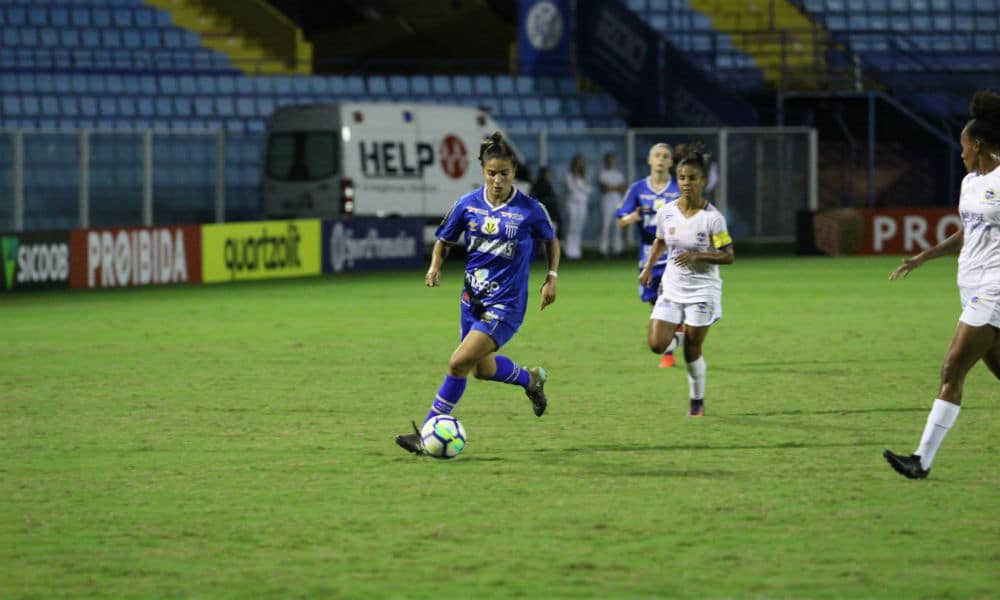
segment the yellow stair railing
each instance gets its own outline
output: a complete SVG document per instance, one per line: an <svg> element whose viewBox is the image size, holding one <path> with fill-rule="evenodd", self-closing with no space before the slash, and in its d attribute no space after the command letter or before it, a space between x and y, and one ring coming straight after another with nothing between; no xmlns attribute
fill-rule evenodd
<svg viewBox="0 0 1000 600"><path fill-rule="evenodd" d="M827 31L809 19L786 0L689 0L691 8L707 14L716 29L731 36L735 47L749 54L763 73L765 82L775 87L781 87L790 72L814 72L825 71L825 59L822 51L829 43L829 35Z"/></svg>
<svg viewBox="0 0 1000 600"><path fill-rule="evenodd" d="M203 46L223 52L229 56L235 67L248 74L312 74L312 46L304 37L302 30L278 10L262 0L143 0L148 4L170 12L174 23L181 27L201 33Z"/></svg>

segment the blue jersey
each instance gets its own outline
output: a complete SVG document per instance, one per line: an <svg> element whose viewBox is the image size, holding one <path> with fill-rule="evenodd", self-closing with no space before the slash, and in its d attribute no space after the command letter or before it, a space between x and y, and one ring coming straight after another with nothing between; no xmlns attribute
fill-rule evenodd
<svg viewBox="0 0 1000 600"><path fill-rule="evenodd" d="M656 238L656 229L655 216L658 210L667 203L677 200L680 196L680 191L676 179L672 178L666 187L658 192L650 187L648 178L644 178L633 183L630 187L621 205L615 213L618 218L624 217L638 209L642 220L637 224L639 232L640 250L640 260L644 261L649 249ZM667 260L666 252L655 265L656 270L661 274Z"/></svg>
<svg viewBox="0 0 1000 600"><path fill-rule="evenodd" d="M496 207L491 206L485 198L485 188L481 188L460 198L445 217L436 231L436 237L446 243L455 244L464 232L467 255L463 300L482 306L494 306L520 321L524 315L527 299L530 262L534 254L535 239L551 240L555 237L552 223L547 212L538 201L514 188L511 198L505 203Z"/></svg>

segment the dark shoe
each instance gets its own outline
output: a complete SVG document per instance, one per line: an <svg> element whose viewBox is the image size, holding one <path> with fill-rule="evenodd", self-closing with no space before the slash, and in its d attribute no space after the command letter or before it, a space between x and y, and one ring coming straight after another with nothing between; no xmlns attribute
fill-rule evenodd
<svg viewBox="0 0 1000 600"><path fill-rule="evenodd" d="M921 464L921 457L915 454L908 456L897 455L887 449L882 453L892 468L905 477L912 479L921 479L926 478L929 473L930 469L924 470Z"/></svg>
<svg viewBox="0 0 1000 600"><path fill-rule="evenodd" d="M690 406L688 416L694 416L699 417L704 416L704 400L696 400L692 399L690 402Z"/></svg>
<svg viewBox="0 0 1000 600"><path fill-rule="evenodd" d="M531 400L534 414L538 417L543 415L547 407L547 398L544 392L544 386L547 379L547 373L545 369L541 367L529 369L530 380L526 390L526 395Z"/></svg>
<svg viewBox="0 0 1000 600"><path fill-rule="evenodd" d="M409 452L420 455L424 453L422 444L422 440L420 430L416 425L415 422L411 422L415 433L409 434L402 434L397 436L395 440L398 445Z"/></svg>

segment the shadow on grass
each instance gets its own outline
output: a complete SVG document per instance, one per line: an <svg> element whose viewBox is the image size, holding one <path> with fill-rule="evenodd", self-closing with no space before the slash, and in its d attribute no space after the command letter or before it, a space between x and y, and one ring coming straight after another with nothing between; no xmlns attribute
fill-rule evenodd
<svg viewBox="0 0 1000 600"><path fill-rule="evenodd" d="M625 446L609 444L599 444L561 448L539 448L519 450L513 449L505 451L512 454L523 453L543 454L613 452L629 453L636 452L702 451L777 450L788 449L839 448L854 448L867 445L881 447L879 443L860 443L856 441L831 443L821 442L783 442L772 444L668 444L644 445L633 445Z"/></svg>
<svg viewBox="0 0 1000 600"><path fill-rule="evenodd" d="M787 410L760 412L732 413L715 417L721 420L736 417L761 417L784 416L823 415L840 415L886 413L928 413L930 406L915 406L913 407L881 407L850 409L804 410ZM962 407L963 411L982 409L983 407Z"/></svg>

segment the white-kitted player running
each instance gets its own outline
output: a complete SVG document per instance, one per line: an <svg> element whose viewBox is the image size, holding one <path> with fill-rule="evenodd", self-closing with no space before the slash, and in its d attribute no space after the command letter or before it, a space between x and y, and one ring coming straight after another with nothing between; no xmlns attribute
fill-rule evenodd
<svg viewBox="0 0 1000 600"><path fill-rule="evenodd" d="M665 251L669 253L666 269L662 278L660 292L651 314L648 330L648 346L654 353L663 353L682 322L685 326L684 351L690 391L689 416L703 416L707 366L701 351L710 326L722 317L722 283L718 265L734 263L734 249L724 216L704 198L703 193L707 180L707 168L704 154L694 146L677 163L677 179L681 197L659 208L655 216L656 236L645 265L639 276L639 281L647 286L652 278L654 266Z"/></svg>
<svg viewBox="0 0 1000 600"><path fill-rule="evenodd" d="M980 359L996 377L1000 379L1000 94L983 90L975 94L970 105L970 118L960 135L961 155L968 174L961 183L959 210L963 228L939 244L903 261L890 275L890 281L904 277L928 260L958 253L958 283L963 310L942 367L940 387L927 419L918 447L911 455L899 455L887 449L882 453L893 469L908 478L921 479L927 477L937 451L959 414L966 375Z"/></svg>

